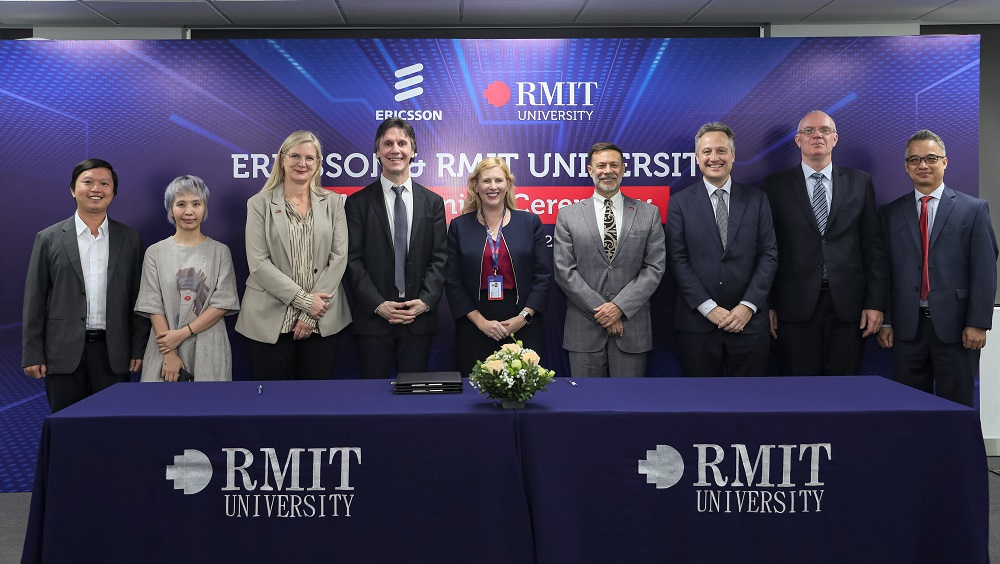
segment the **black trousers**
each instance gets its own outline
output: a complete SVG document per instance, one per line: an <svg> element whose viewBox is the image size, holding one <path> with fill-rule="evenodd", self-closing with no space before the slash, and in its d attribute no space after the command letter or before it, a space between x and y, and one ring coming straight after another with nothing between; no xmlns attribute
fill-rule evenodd
<svg viewBox="0 0 1000 564"><path fill-rule="evenodd" d="M306 339L294 340L291 332L281 334L275 344L264 343L251 339L246 339L251 379L256 381L261 380L313 380L332 379L336 357L338 334L322 337L315 333Z"/></svg>
<svg viewBox="0 0 1000 564"><path fill-rule="evenodd" d="M680 348L680 358L684 375L691 377L743 376L766 376L770 350L770 332L746 333L731 333L717 328L707 333L677 332Z"/></svg>
<svg viewBox="0 0 1000 564"><path fill-rule="evenodd" d="M522 342L523 346L532 349L541 356L544 352L544 324L540 314L535 314L531 323L515 333L514 337L497 341L489 337L479 330L474 323L464 316L456 320L455 343L456 368L464 377L469 376L477 361L483 361L506 343L513 343L515 339ZM487 300L485 291L481 293L477 309L486 319L503 321L517 316L523 308L516 303L516 290L504 290L504 300Z"/></svg>
<svg viewBox="0 0 1000 564"><path fill-rule="evenodd" d="M103 339L96 341L86 341L80 363L72 373L66 374L48 374L45 379L45 387L51 411L54 413L104 389L121 382L129 382L129 373L119 374L114 373L111 367L107 347L107 342Z"/></svg>
<svg viewBox="0 0 1000 564"><path fill-rule="evenodd" d="M931 319L921 315L918 322L918 329L916 337L913 341L905 341L894 339L892 354L893 377L896 381L969 407L973 406L975 375L978 369L981 351L965 349L961 342L955 343L945 343L940 340L934 330Z"/></svg>
<svg viewBox="0 0 1000 564"><path fill-rule="evenodd" d="M792 323L779 320L777 350L779 368L785 376L840 375L857 375L860 371L863 357L864 343L860 328L860 311L856 320L844 322L837 318L832 299L828 290L822 290L811 318L802 323Z"/></svg>
<svg viewBox="0 0 1000 564"><path fill-rule="evenodd" d="M405 325L394 325L389 334L376 336L353 335L357 348L362 377L366 379L380 379L391 378L397 372L427 372L431 342L433 336L429 334L414 334Z"/></svg>

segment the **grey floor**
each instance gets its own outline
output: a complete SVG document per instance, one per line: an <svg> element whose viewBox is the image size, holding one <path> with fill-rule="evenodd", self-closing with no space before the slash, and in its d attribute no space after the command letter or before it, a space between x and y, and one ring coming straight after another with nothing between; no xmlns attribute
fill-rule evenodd
<svg viewBox="0 0 1000 564"><path fill-rule="evenodd" d="M0 564L16 563L20 561L30 502L31 493L1 493L0 498ZM991 562L1000 562L1000 475L989 472L990 511L989 516L990 525L989 550ZM989 457L988 462L989 467L1000 473L1000 457Z"/></svg>

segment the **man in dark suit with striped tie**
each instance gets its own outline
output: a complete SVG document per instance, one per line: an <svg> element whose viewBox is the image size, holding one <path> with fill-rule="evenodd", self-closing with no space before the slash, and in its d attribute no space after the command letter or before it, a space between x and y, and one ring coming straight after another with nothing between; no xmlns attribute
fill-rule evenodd
<svg viewBox="0 0 1000 564"><path fill-rule="evenodd" d="M771 207L778 247L778 269L770 295L770 316L772 336L777 339L777 353L780 370L787 375L852 375L860 372L865 338L880 330L885 309L887 272L884 238L877 212L871 177L866 172L832 165L832 152L839 138L834 120L824 112L814 110L801 119L794 139L803 157L800 165L764 178L763 185Z"/></svg>

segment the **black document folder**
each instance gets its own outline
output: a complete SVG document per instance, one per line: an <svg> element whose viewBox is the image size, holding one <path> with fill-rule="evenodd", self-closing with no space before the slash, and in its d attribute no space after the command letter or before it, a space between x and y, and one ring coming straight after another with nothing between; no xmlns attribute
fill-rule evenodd
<svg viewBox="0 0 1000 564"><path fill-rule="evenodd" d="M459 371L452 372L423 372L399 373L394 384L394 393L398 394L445 393L462 393L462 379Z"/></svg>

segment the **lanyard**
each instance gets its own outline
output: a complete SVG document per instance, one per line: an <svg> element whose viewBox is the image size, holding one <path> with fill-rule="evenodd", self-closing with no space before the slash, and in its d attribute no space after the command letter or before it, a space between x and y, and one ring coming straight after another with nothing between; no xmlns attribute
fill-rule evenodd
<svg viewBox="0 0 1000 564"><path fill-rule="evenodd" d="M491 252L494 275L496 275L498 271L500 240L502 236L502 228L506 213L506 207L504 207L497 231L496 237L495 241L490 235L491 230L487 224L487 241ZM485 214L483 214L484 224L485 222Z"/></svg>

